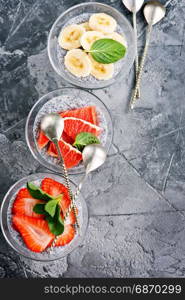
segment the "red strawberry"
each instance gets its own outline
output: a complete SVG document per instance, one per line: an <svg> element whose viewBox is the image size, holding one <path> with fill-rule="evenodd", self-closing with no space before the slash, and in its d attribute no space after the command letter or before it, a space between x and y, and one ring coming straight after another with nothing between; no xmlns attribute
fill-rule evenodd
<svg viewBox="0 0 185 300"><path fill-rule="evenodd" d="M49 140L44 134L42 131L40 131L37 139L37 143L40 150L41 149L43 148L48 144Z"/></svg>
<svg viewBox="0 0 185 300"><path fill-rule="evenodd" d="M34 218L26 216L14 215L12 219L13 225L18 232L19 232L28 248L32 251L37 252L41 252L45 250L52 242L55 236L50 232L47 222L44 220Z"/></svg>
<svg viewBox="0 0 185 300"><path fill-rule="evenodd" d="M63 194L63 197L60 203L64 216L67 209L71 202L68 190L64 185L50 178L45 178L44 180L43 178L41 185L41 189L50 195L55 197L61 194Z"/></svg>
<svg viewBox="0 0 185 300"><path fill-rule="evenodd" d="M73 225L76 223L76 218L73 210L68 214L70 215L66 218L65 222L65 226L70 224Z"/></svg>
<svg viewBox="0 0 185 300"><path fill-rule="evenodd" d="M64 229L64 231L57 241L55 246L63 246L71 242L72 238L73 239L75 235L75 230L73 226L69 224L70 225L66 225Z"/></svg>
<svg viewBox="0 0 185 300"><path fill-rule="evenodd" d="M44 203L43 201L35 199L31 196L27 188L23 188L21 189L20 189L13 204L13 209L12 207L13 214L31 216L29 217L39 218L43 218L43 216L35 213L33 212L33 208L36 204L40 203Z"/></svg>

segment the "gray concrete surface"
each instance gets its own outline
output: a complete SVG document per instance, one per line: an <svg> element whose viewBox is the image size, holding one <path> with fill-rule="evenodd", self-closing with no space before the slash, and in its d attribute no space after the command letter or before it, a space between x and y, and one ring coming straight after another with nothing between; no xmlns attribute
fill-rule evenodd
<svg viewBox="0 0 185 300"><path fill-rule="evenodd" d="M86 237L82 245L66 258L53 263L44 263L32 262L19 256L9 247L0 233L0 277L132 277L177 277L185 277L185 244L184 240L185 230L185 108L185 48L184 41L185 1L171 0L162 0L167 8L166 18L155 27L142 81L142 99L132 113L126 113L126 107L130 94L134 75L133 69L125 80L95 93L106 103L112 114L114 125L114 139L108 160L102 168L90 176L83 190L84 195L87 201L90 215L89 226ZM81 2L77 0L0 0L0 148L0 190L1 200L8 189L15 181L29 174L44 170L32 157L26 145L24 134L25 119L30 109L40 96L61 86L68 85L53 70L48 60L46 48L48 32L56 17L68 7ZM142 13L138 13L138 18L140 51L143 47L146 25ZM105 0L104 2L118 9L130 19L130 15L123 6L121 0ZM78 182L80 176L74 176L73 180Z"/></svg>

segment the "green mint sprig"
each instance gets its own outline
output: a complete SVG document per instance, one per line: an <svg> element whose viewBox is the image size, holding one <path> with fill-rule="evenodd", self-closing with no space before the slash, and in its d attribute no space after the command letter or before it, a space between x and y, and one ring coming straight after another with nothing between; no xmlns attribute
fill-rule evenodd
<svg viewBox="0 0 185 300"><path fill-rule="evenodd" d="M100 39L94 42L88 52L90 53L94 60L100 63L104 64L108 64L116 62L125 56L126 52L126 47L122 44L112 39L104 38L105 39Z"/></svg>
<svg viewBox="0 0 185 300"><path fill-rule="evenodd" d="M50 195L46 193L41 189L37 186L30 182L27 183L27 188L30 194L33 198L41 200L48 201L54 198Z"/></svg>
<svg viewBox="0 0 185 300"><path fill-rule="evenodd" d="M46 221L48 222L48 227L49 225L50 230L53 234L57 236L63 233L64 231L64 225L63 221L61 217L60 211L60 207L57 203L55 214L53 218L50 215L46 217Z"/></svg>
<svg viewBox="0 0 185 300"><path fill-rule="evenodd" d="M64 230L64 223L62 219L60 214L61 210L59 204L61 200L62 202L63 194L56 196L58 197L53 197L43 191L38 187L31 183L27 183L27 187L32 197L33 197L40 200L44 200L46 202L44 203L39 203L34 206L33 211L38 214L44 215L49 227L50 231L56 236L62 234Z"/></svg>
<svg viewBox="0 0 185 300"><path fill-rule="evenodd" d="M94 135L92 133L86 132L82 132L76 136L75 141L73 144L73 146L77 148L78 150L82 152L85 146L91 144L100 144L100 142L98 138Z"/></svg>

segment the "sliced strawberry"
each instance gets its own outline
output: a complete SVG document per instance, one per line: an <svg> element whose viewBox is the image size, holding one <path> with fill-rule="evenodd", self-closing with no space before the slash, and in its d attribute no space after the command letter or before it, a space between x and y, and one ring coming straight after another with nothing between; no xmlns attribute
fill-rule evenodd
<svg viewBox="0 0 185 300"><path fill-rule="evenodd" d="M36 204L40 203L44 203L43 201L35 199L31 196L27 188L23 188L21 189L20 189L13 204L13 206L12 210L13 214L31 216L29 217L39 218L43 218L43 215L37 214L33 212L33 208Z"/></svg>
<svg viewBox="0 0 185 300"><path fill-rule="evenodd" d="M41 189L50 195L56 197L61 194L63 194L63 195L62 199L60 203L64 216L71 202L68 190L64 185L50 178L45 178L44 180L43 178L41 185Z"/></svg>
<svg viewBox="0 0 185 300"><path fill-rule="evenodd" d="M55 197L63 193L68 196L69 195L67 187L61 183L58 182L51 178L44 178L41 183L41 189L45 192Z"/></svg>
<svg viewBox="0 0 185 300"><path fill-rule="evenodd" d="M84 107L83 107L75 109L62 112L60 114L63 118L68 117L73 117L81 119L89 122L93 124L98 125L97 116L96 107L94 106L86 106Z"/></svg>
<svg viewBox="0 0 185 300"><path fill-rule="evenodd" d="M55 236L50 232L47 222L44 220L34 218L26 216L14 215L13 216L12 220L14 228L19 232L23 239L27 247L32 251L37 252L41 252L45 250L52 242Z"/></svg>
<svg viewBox="0 0 185 300"><path fill-rule="evenodd" d="M61 150L62 155L66 166L66 168L71 168L77 166L82 159L82 155L80 151L78 151L78 150L62 140L59 141L59 146ZM48 149L47 153L51 156L55 157L59 156L57 154L57 150L55 144L51 142Z"/></svg>
<svg viewBox="0 0 185 300"><path fill-rule="evenodd" d="M73 225L76 223L76 219L73 209L69 214L69 215L65 220L65 226L70 224ZM63 219L63 216L62 217Z"/></svg>
<svg viewBox="0 0 185 300"><path fill-rule="evenodd" d="M75 235L75 230L73 226L69 224L70 225L66 225L64 229L64 231L60 237L58 239L55 245L56 246L63 246L71 242Z"/></svg>
<svg viewBox="0 0 185 300"><path fill-rule="evenodd" d="M37 143L40 150L41 149L43 148L48 144L49 140L44 134L42 131L40 131L37 139Z"/></svg>

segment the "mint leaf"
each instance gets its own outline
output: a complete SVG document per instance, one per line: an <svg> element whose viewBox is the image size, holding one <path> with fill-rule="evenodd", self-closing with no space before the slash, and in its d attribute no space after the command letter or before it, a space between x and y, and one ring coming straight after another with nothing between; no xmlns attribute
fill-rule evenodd
<svg viewBox="0 0 185 300"><path fill-rule="evenodd" d="M32 197L40 200L48 201L52 199L53 199L53 197L43 191L38 187L32 183L31 182L29 183L29 181L27 184L27 188L29 192Z"/></svg>
<svg viewBox="0 0 185 300"><path fill-rule="evenodd" d="M61 217L61 210L59 204L58 204L61 200L63 196L63 194L58 195L56 198L53 197L48 194L43 192L40 188L31 183L27 183L27 187L32 197L43 200L47 201L47 203L40 203L36 204L33 208L33 211L38 214L42 214L46 216L45 220L47 221L50 231L56 236L62 234L64 230L64 223Z"/></svg>
<svg viewBox="0 0 185 300"><path fill-rule="evenodd" d="M56 210L57 205L59 200L57 199L52 200L48 201L45 205L45 211L52 217L54 217Z"/></svg>
<svg viewBox="0 0 185 300"><path fill-rule="evenodd" d="M57 236L58 235L62 234L64 230L64 225L59 222L55 222L55 221L52 217L48 216L47 218L46 216L46 220L48 223L49 228L51 232L52 233Z"/></svg>
<svg viewBox="0 0 185 300"><path fill-rule="evenodd" d="M94 60L100 63L104 64L108 64L113 63L119 60L125 56L126 52L126 47L122 44L112 39L108 39L106 38L104 39L100 39L94 42L91 47L89 51Z"/></svg>
<svg viewBox="0 0 185 300"><path fill-rule="evenodd" d="M78 150L82 152L85 146L91 144L100 144L100 142L98 138L94 135L92 133L86 132L82 132L76 136L75 141L73 144L73 146L75 146Z"/></svg>
<svg viewBox="0 0 185 300"><path fill-rule="evenodd" d="M59 204L57 204L56 212L54 217L56 221L63 225L64 225L63 219L61 217L61 210Z"/></svg>
<svg viewBox="0 0 185 300"><path fill-rule="evenodd" d="M39 204L41 203L37 204L33 207L33 211L38 214L45 214L43 215L47 214L45 210L45 204Z"/></svg>
<svg viewBox="0 0 185 300"><path fill-rule="evenodd" d="M63 194L61 194L59 195L55 198L51 200L46 203L44 208L47 213L52 217L54 217L56 210L56 209L58 206L60 210L60 208L58 204L62 199L63 198Z"/></svg>
<svg viewBox="0 0 185 300"><path fill-rule="evenodd" d="M53 218L51 216L47 216L46 219L46 220L48 223L49 228L52 233L57 236L58 235L62 234L64 230L64 225L63 221L61 217L60 211L60 207L57 203L55 214Z"/></svg>

